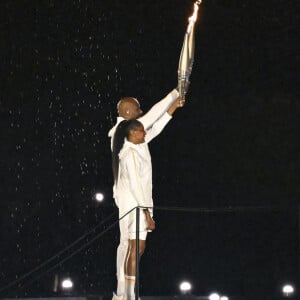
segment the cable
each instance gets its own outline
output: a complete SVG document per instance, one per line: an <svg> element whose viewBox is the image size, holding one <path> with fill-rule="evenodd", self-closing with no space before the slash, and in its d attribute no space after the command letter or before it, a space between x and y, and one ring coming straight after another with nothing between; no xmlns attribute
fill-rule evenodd
<svg viewBox="0 0 300 300"><path fill-rule="evenodd" d="M27 283L25 284L21 287L19 288L23 288L31 284L37 280L50 272L60 265L61 265L68 260L95 241L103 235L113 227L120 221L118 220L117 220L107 228L94 237L93 239L86 243L68 256L64 258L64 259L57 263L53 266L44 272L37 276Z"/></svg>
<svg viewBox="0 0 300 300"><path fill-rule="evenodd" d="M0 293L14 285L18 283L40 269L71 248L87 236L93 231L94 231L109 219L114 215L117 213L115 212L111 214L101 222L73 242L68 246L51 257L30 271L22 275L22 276L0 288Z"/></svg>
<svg viewBox="0 0 300 300"><path fill-rule="evenodd" d="M47 274L53 270L58 266L62 264L71 258L79 252L85 248L98 239L102 236L108 231L116 225L121 220L127 215L137 208L138 207L135 207L126 213L116 221L109 226L97 235L94 238L83 245L78 249L50 268L33 279L21 287L22 288L23 288L31 284L43 276Z"/></svg>
<svg viewBox="0 0 300 300"><path fill-rule="evenodd" d="M200 208L169 207L163 207L157 206L153 209L158 210L172 211L191 212L233 212L237 211L241 212L254 211L280 211L283 209L291 209L294 207L280 206L260 206L252 207L248 206L233 207L211 208L204 207ZM114 215L117 214L114 212L93 228L72 243L68 246L51 257L41 264L30 271L26 273L16 280L0 288L0 293L7 289L25 279L33 273L37 271L52 261L57 257L61 255L87 236L93 231L94 231ZM61 265L82 250L104 235L108 231L112 228L121 220L127 215L138 207L135 207L129 211L89 241L87 242L69 255L44 272L43 272L21 287L22 288L31 284L46 274L50 272L58 266ZM151 208L153 207L147 207L137 206L140 208Z"/></svg>
<svg viewBox="0 0 300 300"><path fill-rule="evenodd" d="M279 211L293 209L297 207L277 206L240 206L234 207L228 206L230 207L210 208L205 207L195 208L174 207L164 207L156 206L155 209L158 210L176 211L187 212L203 212L207 213L216 212L234 212L238 211L238 212L259 211Z"/></svg>

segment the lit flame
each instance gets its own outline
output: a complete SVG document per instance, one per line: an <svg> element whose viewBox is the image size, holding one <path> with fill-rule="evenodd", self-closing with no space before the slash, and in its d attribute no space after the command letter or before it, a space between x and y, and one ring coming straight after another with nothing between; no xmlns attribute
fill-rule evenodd
<svg viewBox="0 0 300 300"><path fill-rule="evenodd" d="M194 34L195 21L196 23L199 7L200 3L201 5L201 0L197 0L194 4L194 8L193 15L189 19L188 27L184 37L184 40L180 56L178 70L178 88L180 97L184 99L187 89L189 82L189 78L191 74L194 60L194 45L195 41Z"/></svg>
<svg viewBox="0 0 300 300"><path fill-rule="evenodd" d="M199 4L200 5L202 1L201 0L197 0L194 4L194 10L192 16L190 16L188 20L189 20L189 23L188 30L186 31L190 32L191 26L196 22L199 8Z"/></svg>

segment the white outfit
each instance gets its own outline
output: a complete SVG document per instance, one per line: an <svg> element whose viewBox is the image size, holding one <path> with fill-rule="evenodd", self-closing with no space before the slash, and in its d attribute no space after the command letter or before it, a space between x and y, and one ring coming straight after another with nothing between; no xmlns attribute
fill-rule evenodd
<svg viewBox="0 0 300 300"><path fill-rule="evenodd" d="M152 192L152 171L151 158L148 147L148 143L159 134L172 117L166 112L179 95L175 89L163 99L152 107L148 113L138 119L143 125L146 132L145 143L139 144L135 144L125 141L122 149L119 154L120 161L119 165L118 182L114 187L114 196L116 204L119 209L119 217L121 218L129 211L136 206L153 207ZM136 211L135 210L119 222L120 230L120 243L117 252L117 268L118 288L117 294L124 293L119 288L125 280L124 268L129 239L135 239L135 221ZM142 211L140 214L140 239L146 239L147 234L145 216ZM115 131L118 125L124 118L118 116L116 125L110 130L109 135L111 138L111 147ZM149 211L152 213L152 209Z"/></svg>
<svg viewBox="0 0 300 300"><path fill-rule="evenodd" d="M147 142L140 144L134 144L126 140L125 141L123 147L119 155L120 162L119 165L119 173L118 182L115 188L114 194L116 203L119 209L119 214L120 218L124 216L120 221L122 229L121 233L124 235L121 239L135 239L136 227L135 228L136 211L134 210L125 216L129 211L138 206L147 207L152 209L153 205L152 194L152 171L151 158L148 147ZM144 217L144 213L139 214L141 218L140 229L140 239L146 239L146 226Z"/></svg>
<svg viewBox="0 0 300 300"><path fill-rule="evenodd" d="M161 132L162 128L157 128L157 126L155 122L164 114L165 114L173 102L179 97L179 93L175 88L174 90L167 95L167 96L157 103L144 115L137 119L143 124L145 130L147 131L151 129L153 137L153 138ZM113 141L113 137L116 129L118 125L121 121L126 120L122 117L117 117L117 122L109 132L108 135L111 139L111 148L112 150ZM155 132L157 132L156 134L155 136Z"/></svg>

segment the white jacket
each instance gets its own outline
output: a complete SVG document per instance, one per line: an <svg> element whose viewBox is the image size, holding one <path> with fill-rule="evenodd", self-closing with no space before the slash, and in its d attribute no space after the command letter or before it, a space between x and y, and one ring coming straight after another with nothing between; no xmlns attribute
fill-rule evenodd
<svg viewBox="0 0 300 300"><path fill-rule="evenodd" d="M137 119L143 124L145 131L146 129L147 133L151 131L152 138L153 138L159 134L163 128L160 128L159 123L157 126L156 121L157 121L165 114L173 102L179 97L179 92L175 89L174 89L164 98L157 103L144 115ZM108 135L111 139L111 148L112 150L113 138L114 134L117 127L120 122L124 120L124 118L122 117L118 117L117 120L116 124L112 127L108 134Z"/></svg>
<svg viewBox="0 0 300 300"><path fill-rule="evenodd" d="M152 166L150 153L148 147L148 143L161 132L172 117L166 112L170 106L179 96L177 90L174 90L162 100L152 107L152 109L145 115L138 119L144 126L146 130L145 143L139 144L134 144L126 140L125 139L124 145L119 154L120 164L119 162L118 183L114 185L114 196L116 204L119 209L119 215L122 216L136 206L153 207L152 190ZM113 141L113 137L117 126L124 118L118 117L116 125L110 130L109 135Z"/></svg>
<svg viewBox="0 0 300 300"><path fill-rule="evenodd" d="M119 155L120 161L119 165L118 180L114 190L114 195L117 206L118 206L120 215L123 215L136 206L153 207L152 192L152 169L151 158L147 144L148 143L134 144L126 140L125 139L124 145Z"/></svg>
<svg viewBox="0 0 300 300"><path fill-rule="evenodd" d="M136 206L153 207L152 192L152 167L151 158L148 146L148 143L155 137L150 130L146 134L144 143L138 144L133 144L125 139L123 147L119 154L119 162L118 179L117 184L114 185L114 196L117 207L118 205L120 217ZM156 127L161 131L172 117L166 112L156 123ZM149 209L151 213L152 215L152 209Z"/></svg>

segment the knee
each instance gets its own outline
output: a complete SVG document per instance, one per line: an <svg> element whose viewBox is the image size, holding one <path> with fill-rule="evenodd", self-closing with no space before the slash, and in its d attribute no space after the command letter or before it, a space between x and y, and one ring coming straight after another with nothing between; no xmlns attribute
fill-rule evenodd
<svg viewBox="0 0 300 300"><path fill-rule="evenodd" d="M130 251L130 255L134 260L136 256L136 249L132 249L132 251ZM145 248L143 249L139 248L139 256L140 258L143 254L145 250Z"/></svg>
<svg viewBox="0 0 300 300"><path fill-rule="evenodd" d="M144 252L146 247L145 243L143 243L143 244L139 246L139 256L141 257L142 256Z"/></svg>
<svg viewBox="0 0 300 300"><path fill-rule="evenodd" d="M140 243L139 246L139 256L140 258L143 254L145 250L146 246L144 242L142 243ZM136 255L136 247L135 243L129 248L130 252L130 256L135 257Z"/></svg>

